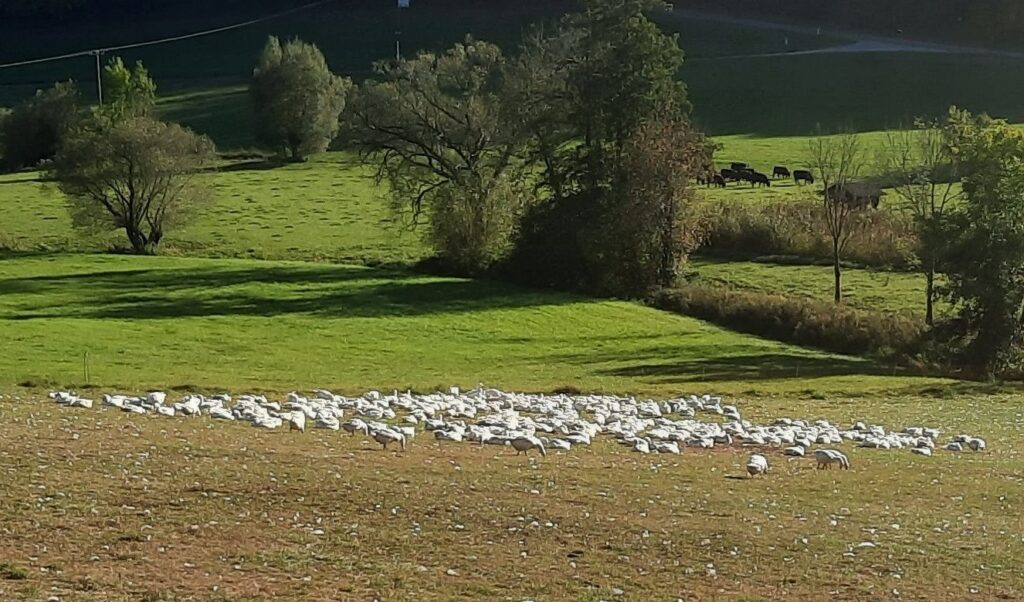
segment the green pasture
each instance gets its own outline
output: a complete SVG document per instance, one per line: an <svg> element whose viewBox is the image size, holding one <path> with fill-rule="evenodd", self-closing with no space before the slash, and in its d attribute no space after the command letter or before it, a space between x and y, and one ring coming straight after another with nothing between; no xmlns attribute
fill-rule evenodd
<svg viewBox="0 0 1024 602"><path fill-rule="evenodd" d="M257 161L240 161L223 166L220 172L208 176L214 195L211 203L199 209L191 225L169 233L163 251L168 254L343 261L353 263L410 263L425 255L419 232L394 219L367 169L359 165L350 154L330 153L313 158L307 163L274 166ZM98 251L123 243L124 233L115 231L101 236L83 236L73 231L62 194L53 183L39 181L38 172L0 175L0 246L26 251Z"/></svg>
<svg viewBox="0 0 1024 602"><path fill-rule="evenodd" d="M756 262L734 261L721 261L704 258L693 258L687 268L695 274L697 282L721 284L744 289L801 296L829 302L833 300L833 271L831 265L782 265ZM923 274L863 269L844 269L843 274L844 303L856 308L894 312L905 312L924 316L924 302L925 280ZM941 317L950 311L950 306L940 303L936 307L937 315Z"/></svg>
<svg viewBox="0 0 1024 602"><path fill-rule="evenodd" d="M930 380L870 376L892 373L863 360L820 353L736 333L629 302L598 300L561 293L529 290L492 282L433 277L352 266L292 262L94 255L14 255L0 260L0 338L10 352L0 355L0 383L47 385L90 384L139 388L147 386L277 390L314 385L353 391L369 387L424 388L453 384L471 386L479 383L525 390L579 389L670 393L690 388L758 392L871 390L926 385Z"/></svg>

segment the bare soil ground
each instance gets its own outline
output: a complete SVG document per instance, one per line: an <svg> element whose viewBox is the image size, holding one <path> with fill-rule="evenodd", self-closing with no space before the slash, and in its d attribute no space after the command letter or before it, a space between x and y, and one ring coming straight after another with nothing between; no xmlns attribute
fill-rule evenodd
<svg viewBox="0 0 1024 602"><path fill-rule="evenodd" d="M269 432L221 422L130 416L114 410L76 410L10 398L0 402L0 599L81 601L422 600L621 600L710 599L959 600L1020 599L1024 594L1024 538L1019 511L1024 483L1019 450L1012 448L1023 426L1018 404L992 397L982 417L973 401L936 401L925 413L950 416L949 424L982 429L989 435L990 452L919 457L904 451L850 450L852 471L816 471L812 459L789 459L769 450L773 468L766 478L740 478L749 450L686 451L680 456L641 456L603 439L593 446L540 458L516 456L509 448L441 443L421 434L406 451L382 450L370 440L327 431ZM858 402L823 404L839 416L887 414ZM772 401L770 411L810 411L811 407Z"/></svg>

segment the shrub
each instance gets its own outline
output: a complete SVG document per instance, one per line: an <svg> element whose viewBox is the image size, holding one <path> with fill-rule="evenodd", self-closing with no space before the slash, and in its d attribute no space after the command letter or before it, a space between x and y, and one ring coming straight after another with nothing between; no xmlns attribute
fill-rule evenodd
<svg viewBox="0 0 1024 602"><path fill-rule="evenodd" d="M15 108L0 121L0 152L4 160L4 167L11 169L33 167L44 161L54 157L64 135L76 122L78 115L78 90L72 82L57 83L52 89L37 92L33 98Z"/></svg>
<svg viewBox="0 0 1024 602"><path fill-rule="evenodd" d="M763 204L727 203L708 209L707 232L702 250L708 254L751 258L772 255L797 256L812 260L832 260L831 241L823 224L824 217L819 203L813 201L797 202L789 201ZM857 217L868 222L853 234L845 254L846 259L854 263L870 266L906 269L913 266L917 241L911 220L899 214L886 211L864 211Z"/></svg>
<svg viewBox="0 0 1024 602"><path fill-rule="evenodd" d="M339 118L346 105L346 97L352 85L350 80L331 72L322 53L315 45L296 40L288 41L282 45L276 37L270 37L261 55L250 85L250 94L256 116L257 138L285 158L295 161L304 161L309 155L325 151L338 132L340 125Z"/></svg>
<svg viewBox="0 0 1024 602"><path fill-rule="evenodd" d="M898 314L867 311L802 297L732 289L721 286L687 285L676 289L663 289L651 297L650 302L655 307L709 321L738 331L842 354L887 356L913 353L919 346L926 329L916 318Z"/></svg>

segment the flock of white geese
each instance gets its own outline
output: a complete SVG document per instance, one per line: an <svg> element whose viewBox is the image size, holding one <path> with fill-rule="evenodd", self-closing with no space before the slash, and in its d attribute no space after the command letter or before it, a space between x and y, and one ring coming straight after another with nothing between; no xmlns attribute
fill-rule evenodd
<svg viewBox="0 0 1024 602"><path fill-rule="evenodd" d="M848 443L864 448L907 451L929 457L939 443L940 429L913 425L898 431L888 431L880 425L857 422L844 429L825 420L776 419L770 424L757 424L743 418L737 406L724 404L719 396L697 394L662 401L609 395L525 394L480 387L464 392L455 387L446 392L425 394L371 391L352 398L321 389L309 397L293 391L282 401L273 401L262 395L189 395L170 403L165 392L151 392L141 396L104 394L98 405L133 413L169 417L199 417L248 423L257 428L305 431L309 426L371 437L385 449L392 444L404 449L418 433L430 433L436 440L511 447L519 455L534 450L545 457L549 450L569 451L604 436L639 453L680 454L685 447L709 449L721 446L741 446L761 450L751 455L746 468L750 477L769 471L766 449L777 448L786 456L813 455L819 468L850 468L848 456L831 447ZM942 447L953 452L986 450L986 442L980 437L960 433ZM49 397L65 407L92 409L96 402L70 391L53 391Z"/></svg>

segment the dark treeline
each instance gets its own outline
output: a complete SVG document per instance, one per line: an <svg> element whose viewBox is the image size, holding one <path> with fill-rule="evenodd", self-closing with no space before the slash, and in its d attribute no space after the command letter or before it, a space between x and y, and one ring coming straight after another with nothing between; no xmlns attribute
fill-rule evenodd
<svg viewBox="0 0 1024 602"><path fill-rule="evenodd" d="M173 14L203 14L233 12L257 13L293 8L314 1L310 0L147 0L143 3L136 0L0 0L0 15L25 22L81 20L104 19L115 17L159 16ZM413 0L413 8L427 7L434 8L480 8L480 2L472 0ZM518 0L492 3L496 12L533 5L540 6L563 4L568 8L577 3L569 1ZM337 0L332 4L366 7L378 7L391 8L397 4L391 0Z"/></svg>
<svg viewBox="0 0 1024 602"><path fill-rule="evenodd" d="M762 18L798 22L809 25L864 30L886 35L905 35L909 37L950 41L968 44L1006 46L1021 46L1021 35L1024 31L1024 2L1016 0L740 0L690 0L685 7L726 13L734 17Z"/></svg>

